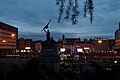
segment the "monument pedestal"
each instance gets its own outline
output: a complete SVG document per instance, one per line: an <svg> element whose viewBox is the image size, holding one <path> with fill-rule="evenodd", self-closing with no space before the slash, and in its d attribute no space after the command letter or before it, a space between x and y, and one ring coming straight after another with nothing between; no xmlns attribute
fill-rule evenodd
<svg viewBox="0 0 120 80"><path fill-rule="evenodd" d="M57 48L57 44L55 40L54 41L53 37L50 37L50 33L49 30L45 30L49 28L48 26L51 21L51 19L45 27L44 27L42 31L44 31L46 34L46 40L47 41L43 42L42 49L40 53L40 57L39 55L40 60L40 64L47 64L48 66L48 63L50 67L51 65L55 70L55 66L58 65L60 59L59 58L59 54Z"/></svg>
<svg viewBox="0 0 120 80"><path fill-rule="evenodd" d="M52 47L48 45L48 46L42 48L42 50L40 54L40 62L43 63L58 63L59 61L59 55L57 49L58 48Z"/></svg>

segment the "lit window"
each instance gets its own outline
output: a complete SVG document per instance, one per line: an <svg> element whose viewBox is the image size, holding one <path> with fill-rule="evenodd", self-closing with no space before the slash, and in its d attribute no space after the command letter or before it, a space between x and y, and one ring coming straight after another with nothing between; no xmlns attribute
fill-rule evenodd
<svg viewBox="0 0 120 80"><path fill-rule="evenodd" d="M25 49L32 49L29 47L25 47Z"/></svg>
<svg viewBox="0 0 120 80"><path fill-rule="evenodd" d="M102 42L102 40L98 40L98 43L101 44Z"/></svg>
<svg viewBox="0 0 120 80"><path fill-rule="evenodd" d="M2 40L3 43L6 43L6 40Z"/></svg>
<svg viewBox="0 0 120 80"><path fill-rule="evenodd" d="M85 50L89 50L91 48L88 47L84 47Z"/></svg>
<svg viewBox="0 0 120 80"><path fill-rule="evenodd" d="M65 52L66 49L65 48L61 48L60 51L61 52Z"/></svg>
<svg viewBox="0 0 120 80"><path fill-rule="evenodd" d="M83 49L81 48L77 48L77 52L83 52Z"/></svg>

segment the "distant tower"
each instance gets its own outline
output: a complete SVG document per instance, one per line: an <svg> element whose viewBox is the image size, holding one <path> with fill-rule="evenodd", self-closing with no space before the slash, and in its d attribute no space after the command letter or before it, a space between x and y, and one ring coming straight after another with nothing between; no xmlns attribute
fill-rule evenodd
<svg viewBox="0 0 120 80"><path fill-rule="evenodd" d="M65 39L65 35L63 34L62 36L62 40L64 40Z"/></svg>
<svg viewBox="0 0 120 80"><path fill-rule="evenodd" d="M119 24L119 29L115 31L115 40L119 40L120 38L120 21Z"/></svg>
<svg viewBox="0 0 120 80"><path fill-rule="evenodd" d="M119 29L115 31L115 49L116 51L120 51L120 21L119 24Z"/></svg>

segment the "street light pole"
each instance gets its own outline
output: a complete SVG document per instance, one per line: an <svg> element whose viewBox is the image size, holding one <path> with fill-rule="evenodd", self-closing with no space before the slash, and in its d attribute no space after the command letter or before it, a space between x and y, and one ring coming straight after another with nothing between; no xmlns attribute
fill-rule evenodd
<svg viewBox="0 0 120 80"><path fill-rule="evenodd" d="M11 35L12 39L16 38L15 37L15 34L13 32ZM12 44L12 56L14 53L14 46Z"/></svg>

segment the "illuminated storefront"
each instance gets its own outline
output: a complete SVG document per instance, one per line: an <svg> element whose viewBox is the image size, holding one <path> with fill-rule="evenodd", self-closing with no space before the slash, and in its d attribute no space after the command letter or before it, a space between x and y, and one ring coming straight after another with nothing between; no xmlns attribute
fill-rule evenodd
<svg viewBox="0 0 120 80"><path fill-rule="evenodd" d="M27 39L22 38L18 39L17 45L18 43L17 48L17 52L20 53L28 53L32 52L32 47L33 49L32 44L32 39Z"/></svg>

